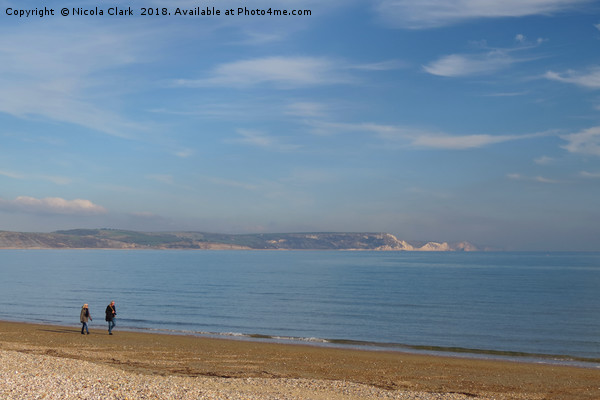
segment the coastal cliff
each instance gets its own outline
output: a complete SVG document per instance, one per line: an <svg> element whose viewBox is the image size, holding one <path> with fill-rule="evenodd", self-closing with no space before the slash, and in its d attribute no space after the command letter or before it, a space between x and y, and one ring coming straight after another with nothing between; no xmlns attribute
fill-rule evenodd
<svg viewBox="0 0 600 400"><path fill-rule="evenodd" d="M441 242L407 242L387 233L284 233L256 234L221 234L197 232L141 232L111 229L76 229L49 233L31 233L0 231L0 249L80 249L84 248L95 249L241 249L286 250L361 250L384 251L478 251L477 247L467 242L453 243Z"/></svg>

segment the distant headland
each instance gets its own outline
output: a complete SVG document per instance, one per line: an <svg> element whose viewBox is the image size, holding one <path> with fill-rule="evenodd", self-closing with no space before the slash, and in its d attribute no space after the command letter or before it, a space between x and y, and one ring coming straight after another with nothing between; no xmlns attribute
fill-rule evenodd
<svg viewBox="0 0 600 400"><path fill-rule="evenodd" d="M467 242L452 243L442 242L409 242L397 239L394 235L386 233L328 233L324 232L308 233L223 234L198 232L142 232L114 229L75 229L44 233L33 233L0 231L0 249L194 249L275 250L360 250L383 251L480 251L475 245Z"/></svg>

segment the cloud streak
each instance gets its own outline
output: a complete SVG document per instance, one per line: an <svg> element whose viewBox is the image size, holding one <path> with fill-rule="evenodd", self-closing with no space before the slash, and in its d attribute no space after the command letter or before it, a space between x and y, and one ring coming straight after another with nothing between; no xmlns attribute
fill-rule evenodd
<svg viewBox="0 0 600 400"><path fill-rule="evenodd" d="M51 197L40 199L27 196L20 196L13 200L7 200L0 198L0 210L12 212L19 212L33 214L56 215L71 215L88 216L106 214L107 210L103 207L95 204L88 200L81 199L67 200L56 197Z"/></svg>
<svg viewBox="0 0 600 400"><path fill-rule="evenodd" d="M600 156L600 126L596 126L571 134L562 136L562 138L568 142L564 147L569 153L574 153L588 155Z"/></svg>
<svg viewBox="0 0 600 400"><path fill-rule="evenodd" d="M459 77L477 75L485 75L494 73L501 70L506 69L517 63L529 61L534 57L516 57L512 54L519 51L528 50L539 46L545 41L541 37L536 41L531 43L526 40L525 36L518 34L515 39L519 44L512 48L489 48L484 52L473 54L452 54L444 56L424 66L423 69L427 72L433 75L449 77Z"/></svg>
<svg viewBox="0 0 600 400"><path fill-rule="evenodd" d="M60 185L66 185L71 183L71 179L66 177L59 176L39 175L28 175L11 171L0 170L0 176L4 176L10 178L20 180L42 180L51 182Z"/></svg>
<svg viewBox="0 0 600 400"><path fill-rule="evenodd" d="M495 135L483 134L461 135L456 136L444 134L419 134L412 138L412 145L418 147L432 148L437 149L460 150L472 149L479 148L501 143L531 138L539 135Z"/></svg>
<svg viewBox="0 0 600 400"><path fill-rule="evenodd" d="M211 86L244 88L267 84L277 88L290 89L309 86L348 83L354 81L349 75L342 73L340 67L334 61L327 58L307 57L290 57L274 56L272 57L258 58L236 61L219 65L212 70L207 78L192 80L180 79L175 81L176 86L191 87L206 87Z"/></svg>
<svg viewBox="0 0 600 400"><path fill-rule="evenodd" d="M425 1L403 0L379 0L375 9L380 18L388 25L392 27L410 29L420 29L433 28L457 24L470 20L486 18L521 17L535 15L550 15L577 7L591 2L591 0L515 0L493 1L469 0L431 0Z"/></svg>
<svg viewBox="0 0 600 400"><path fill-rule="evenodd" d="M519 140L530 139L550 135L546 132L520 135L498 135L482 134L452 135L442 132L433 132L407 127L388 125L384 125L373 123L362 123L356 124L321 122L312 121L311 124L314 130L313 133L321 135L334 134L338 134L344 132L365 132L374 134L382 140L391 143L404 143L410 146L420 148L455 150L463 150L479 148L501 143Z"/></svg>
<svg viewBox="0 0 600 400"><path fill-rule="evenodd" d="M600 179L600 172L593 172L585 171L581 171L579 175L585 178L596 179Z"/></svg>
<svg viewBox="0 0 600 400"><path fill-rule="evenodd" d="M545 79L566 83L574 84L578 86L590 89L600 89L600 66L595 66L584 72L571 70L562 73L558 73L553 71L549 71L544 74Z"/></svg>
<svg viewBox="0 0 600 400"><path fill-rule="evenodd" d="M559 181L541 176L537 176L533 177L524 176L518 173L512 173L507 175L507 178L511 180L520 181L524 181L541 183L548 184L555 184L560 183Z"/></svg>
<svg viewBox="0 0 600 400"><path fill-rule="evenodd" d="M499 51L495 51L481 55L470 55L454 54L445 56L423 67L425 71L433 75L448 77L458 77L474 75L483 75L493 73L499 70L509 67L518 61L503 52Z"/></svg>
<svg viewBox="0 0 600 400"><path fill-rule="evenodd" d="M239 137L231 140L231 142L258 147L269 150L284 152L296 150L300 148L300 146L291 144L282 143L278 138L258 130L246 129L238 129L237 132Z"/></svg>

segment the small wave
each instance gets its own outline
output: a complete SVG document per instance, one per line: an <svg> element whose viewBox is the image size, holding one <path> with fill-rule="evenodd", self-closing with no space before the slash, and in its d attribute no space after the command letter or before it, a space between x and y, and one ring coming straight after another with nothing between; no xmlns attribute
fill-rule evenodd
<svg viewBox="0 0 600 400"><path fill-rule="evenodd" d="M278 336L273 336L272 339L280 341L295 341L299 342L320 343L329 343L331 342L329 340L315 337L300 337Z"/></svg>

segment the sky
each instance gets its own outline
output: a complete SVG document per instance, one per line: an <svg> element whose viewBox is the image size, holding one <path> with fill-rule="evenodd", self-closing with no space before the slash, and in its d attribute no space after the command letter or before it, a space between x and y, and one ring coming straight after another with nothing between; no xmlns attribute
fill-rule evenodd
<svg viewBox="0 0 600 400"><path fill-rule="evenodd" d="M386 232L408 241L468 241L480 246L507 250L600 251L600 3L589 0L513 0L497 1L455 0L217 0L200 2L185 0L106 1L74 0L0 0L0 231L43 232L76 228L109 228L148 231L195 231L229 233L325 232ZM219 9L220 15L175 15L180 10ZM268 15L268 10L310 11L309 15ZM74 15L73 9L90 10L102 15ZM108 15L115 6L134 15ZM266 15L237 15L239 7ZM45 8L54 10L54 15L38 15ZM140 15L148 7L154 15Z"/></svg>

